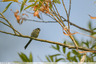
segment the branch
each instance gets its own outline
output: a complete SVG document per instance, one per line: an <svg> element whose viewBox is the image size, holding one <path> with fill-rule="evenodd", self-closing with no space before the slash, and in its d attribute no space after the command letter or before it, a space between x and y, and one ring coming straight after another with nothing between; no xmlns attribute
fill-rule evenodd
<svg viewBox="0 0 96 64"><path fill-rule="evenodd" d="M0 30L1 33L7 34L19 37L26 38L30 38L28 39L32 38L34 40L44 42L48 43L55 44L65 47L69 48L70 49L78 49L74 46L72 46L61 43L52 41L41 39L35 38L30 36L22 35L13 34L8 32L5 32ZM78 47L79 50L90 51L94 51L95 54L96 52L96 50L89 49L81 47Z"/></svg>

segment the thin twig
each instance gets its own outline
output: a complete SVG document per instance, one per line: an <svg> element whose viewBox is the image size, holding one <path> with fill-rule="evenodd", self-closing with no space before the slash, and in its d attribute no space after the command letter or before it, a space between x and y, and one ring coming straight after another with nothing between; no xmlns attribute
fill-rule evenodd
<svg viewBox="0 0 96 64"><path fill-rule="evenodd" d="M88 35L81 33L77 32L77 33L85 36L91 37L95 39L96 39L96 37L89 35Z"/></svg>
<svg viewBox="0 0 96 64"><path fill-rule="evenodd" d="M62 19L61 19L61 17L59 13L55 4L53 3L54 6L56 10L57 14L55 12L56 16L59 16L60 18L60 19L57 20L61 20L59 21L64 25L62 26L65 26Z"/></svg>
<svg viewBox="0 0 96 64"><path fill-rule="evenodd" d="M42 21L29 19L23 18L23 20L28 21L30 21L42 23L58 23L55 21L43 21L42 19Z"/></svg>
<svg viewBox="0 0 96 64"><path fill-rule="evenodd" d="M67 14L68 26L69 32L70 30L70 25L69 20L71 8L71 0L70 0L69 7L69 12Z"/></svg>
<svg viewBox="0 0 96 64"><path fill-rule="evenodd" d="M10 25L10 29L11 27L16 35L16 32L10 22L6 19L2 13L0 13L1 17L2 15L2 19L3 19Z"/></svg>
<svg viewBox="0 0 96 64"><path fill-rule="evenodd" d="M67 10L65 6L64 1L62 0L63 6L65 10L67 16Z"/></svg>
<svg viewBox="0 0 96 64"><path fill-rule="evenodd" d="M71 0L70 1L69 6L69 10L68 14L70 17L71 5Z"/></svg>
<svg viewBox="0 0 96 64"><path fill-rule="evenodd" d="M19 35L23 35L21 33L14 29L14 28L11 24L4 16L1 12L0 15L2 16L2 20L3 18L10 26L10 27L14 32L16 35L18 33ZM16 33L16 32L17 32L17 33Z"/></svg>
<svg viewBox="0 0 96 64"><path fill-rule="evenodd" d="M45 13L44 14L48 16L52 19L54 20L54 18L49 15Z"/></svg>
<svg viewBox="0 0 96 64"><path fill-rule="evenodd" d="M1 23L9 27L11 27L9 25L1 21L0 22Z"/></svg>

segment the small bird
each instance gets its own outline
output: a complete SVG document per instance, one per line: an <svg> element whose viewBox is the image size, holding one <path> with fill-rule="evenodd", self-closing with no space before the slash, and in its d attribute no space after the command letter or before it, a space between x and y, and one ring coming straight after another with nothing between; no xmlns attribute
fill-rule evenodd
<svg viewBox="0 0 96 64"><path fill-rule="evenodd" d="M40 30L40 28L37 28L33 30L31 34L31 37L37 38L39 34ZM30 44L33 39L30 39L27 44L26 44L24 48L26 49L29 44Z"/></svg>

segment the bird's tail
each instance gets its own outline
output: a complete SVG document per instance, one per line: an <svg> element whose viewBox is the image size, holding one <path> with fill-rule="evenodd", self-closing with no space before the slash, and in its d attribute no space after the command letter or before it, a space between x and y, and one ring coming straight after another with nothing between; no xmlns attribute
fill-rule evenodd
<svg viewBox="0 0 96 64"><path fill-rule="evenodd" d="M30 39L27 44L26 44L24 48L26 49L30 43L31 43L32 39Z"/></svg>

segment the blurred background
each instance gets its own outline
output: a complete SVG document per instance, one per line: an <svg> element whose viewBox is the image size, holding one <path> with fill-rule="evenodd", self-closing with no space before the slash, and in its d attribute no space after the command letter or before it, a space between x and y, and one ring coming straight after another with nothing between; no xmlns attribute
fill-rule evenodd
<svg viewBox="0 0 96 64"><path fill-rule="evenodd" d="M41 61L46 61L45 56L45 55L49 55L51 54L58 53L50 47L52 46L50 45L54 45L52 44L50 44L45 42L41 42L33 40L26 50L25 51L24 47L29 40L28 38L23 38L15 36L8 35L1 33L0 34L0 62L8 62L17 61L21 61L21 59L19 57L18 53L22 52L26 54L27 55L29 55L30 52L32 52L34 61L36 62ZM70 38L67 37L69 36L65 36L62 32L61 26L57 23L41 23L30 21L24 21L23 24L19 25L17 22L15 17L14 16L13 12L9 10L11 9L15 12L17 9L20 10L20 8L19 4L15 3L12 3L12 4L9 8L4 14L4 15L12 24L15 28L17 30L24 35L29 35L30 37L31 32L36 28L40 28L41 30L38 38L48 40L62 43L66 40L70 42L71 42ZM88 25L87 27L89 21L92 21L93 27L96 27L96 20L94 20L90 19L89 14L93 16L96 16L96 3L94 3L96 0L72 0L72 5L70 19L71 22L77 25L85 28L88 29ZM66 18L66 15L64 10L62 4L58 4L56 5L59 11L60 15ZM80 40L85 40L91 38L89 37L78 34L75 34L75 36L78 40L82 41ZM7 31L7 32L11 32L13 31L9 28L0 23L0 30ZM9 2L0 2L0 12L2 12L5 8ZM71 26L71 30L76 31L81 33L90 34L88 33L83 31L73 26ZM41 14L43 19L43 20L48 21L52 20L52 19L43 14ZM32 19L39 20L38 18L34 17L30 14L28 14L31 20ZM69 1L65 0L64 0L67 8L68 10ZM2 20L0 17L0 21L1 20L3 21L5 20ZM21 1L23 0L19 0Z"/></svg>

